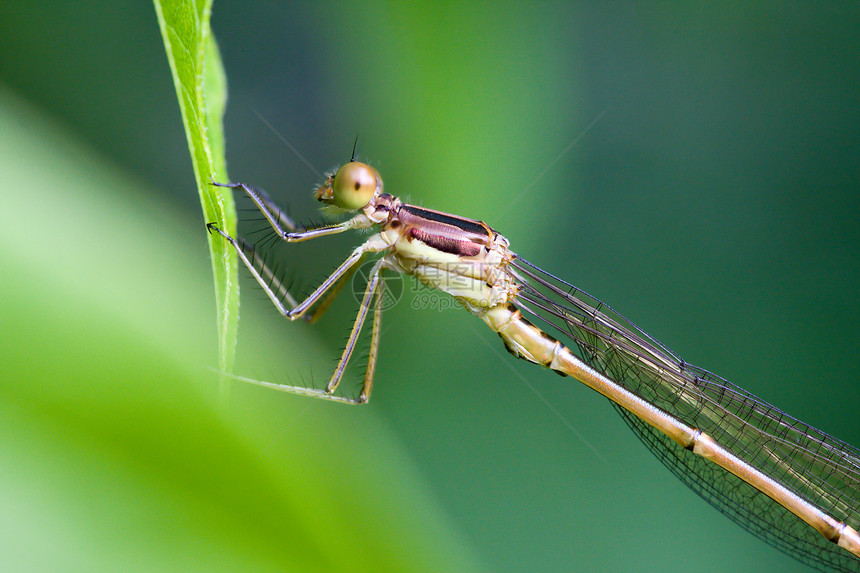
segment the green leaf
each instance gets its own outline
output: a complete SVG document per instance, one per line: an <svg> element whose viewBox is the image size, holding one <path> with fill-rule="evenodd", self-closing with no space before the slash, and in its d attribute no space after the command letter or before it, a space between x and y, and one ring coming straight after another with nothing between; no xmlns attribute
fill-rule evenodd
<svg viewBox="0 0 860 573"><path fill-rule="evenodd" d="M231 507L248 507L247 516L240 511L227 517L227 525L218 529L231 533L230 545L249 544L262 563L286 564L286 570L469 570L478 568L468 549L447 526L445 517L423 493L424 484L416 478L407 457L398 451L396 437L376 422L370 410L336 407L307 400L281 402L286 414L273 423L278 428L286 421L291 437L270 430L262 433L273 438L274 447L255 442L250 461L227 451L230 477L211 487L219 492L233 476L241 494L239 500L214 497ZM206 222L214 221L231 234L236 234L235 208L230 191L210 185L211 181L228 181L225 168L222 119L226 104L226 82L217 47L209 27L211 1L155 0L155 5L177 93ZM237 259L224 241L209 239L218 307L219 368L231 373L235 354L238 311ZM214 450L229 441L209 427L197 432L196 420L185 430L191 435L212 435ZM294 340L287 353L307 356L306 341ZM243 392L237 391L231 400L231 415L238 410ZM360 448L355 447L351 432L362 436ZM246 534L235 535L236 527L249 527ZM221 398L226 398L227 382L222 382ZM254 424L260 423L261 414L255 411ZM256 455L267 461L254 465ZM229 460L239 460L235 469ZM194 483L201 476L189 476ZM270 543L273 535L280 543ZM274 548L282 554L269 554Z"/></svg>
<svg viewBox="0 0 860 573"><path fill-rule="evenodd" d="M396 432L370 408L351 408L245 386L235 388L228 409L216 406L212 374L204 366L215 361L207 265L201 254L205 236L178 205L111 162L0 85L0 168L5 180L4 210L11 215L0 228L0 319L5 335L0 348L0 509L0 562L4 571L462 571L478 569L471 554ZM264 333L253 343L267 357L288 355L281 367L302 357L316 365L322 360L311 337L297 329L291 330L287 349ZM256 325L263 316L251 304L248 313Z"/></svg>
<svg viewBox="0 0 860 573"><path fill-rule="evenodd" d="M157 15L182 115L204 217L204 223L214 222L234 236L236 232L236 217L235 204L230 190L211 185L212 181L227 181L224 139L222 121L227 99L227 84L217 45L210 29L211 0L190 1L186 0L154 0ZM224 372L233 372L239 315L238 261L235 252L219 237L210 234L209 243L215 285L218 329L219 369ZM221 397L226 397L230 382L225 377L221 384Z"/></svg>

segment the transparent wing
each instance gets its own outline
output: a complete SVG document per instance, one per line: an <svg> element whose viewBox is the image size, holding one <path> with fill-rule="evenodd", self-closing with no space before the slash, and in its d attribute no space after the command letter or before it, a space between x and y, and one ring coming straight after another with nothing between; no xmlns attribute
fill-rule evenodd
<svg viewBox="0 0 860 573"><path fill-rule="evenodd" d="M572 285L517 257L507 269L522 287L514 303L525 314L549 327L567 347L585 362L622 386L689 426L701 430L739 458L762 471L826 513L856 529L860 526L860 450L800 421L720 377L688 363L605 304ZM733 521L782 551L822 571L860 571L860 561L825 538L779 504L724 469L687 450L620 407L615 407L633 431L680 480Z"/></svg>

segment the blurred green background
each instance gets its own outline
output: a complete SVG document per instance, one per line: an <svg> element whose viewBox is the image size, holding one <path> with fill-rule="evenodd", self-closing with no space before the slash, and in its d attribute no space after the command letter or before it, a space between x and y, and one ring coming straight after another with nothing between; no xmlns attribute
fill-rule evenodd
<svg viewBox="0 0 860 573"><path fill-rule="evenodd" d="M6 0L0 7L0 169L4 210L0 252L0 552L8 570L307 570L778 571L805 570L725 519L677 482L638 442L604 400L576 383L512 359L495 336L464 312L411 309L410 291L386 316L372 405L353 408L237 385L226 405L216 403L214 300L202 218L176 99L152 4L103 2L39 3ZM691 362L717 372L788 412L858 446L860 440L857 375L860 183L860 11L857 4L723 3L716 5L599 3L434 5L241 3L217 0L212 19L230 85L226 130L230 176L267 189L302 219L316 213L309 191L320 180L259 118L263 117L320 172L347 160L357 132L360 156L381 170L387 191L424 206L484 219L510 239L515 251L606 301ZM284 323L248 281L244 282L239 367L280 381L327 380L356 307L347 296L316 326ZM338 264L359 237L336 237L300 252L294 273L309 285Z"/></svg>

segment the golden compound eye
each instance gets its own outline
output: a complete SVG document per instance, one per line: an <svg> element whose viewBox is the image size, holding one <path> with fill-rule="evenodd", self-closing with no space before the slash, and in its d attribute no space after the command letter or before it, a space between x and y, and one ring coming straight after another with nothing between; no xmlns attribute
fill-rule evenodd
<svg viewBox="0 0 860 573"><path fill-rule="evenodd" d="M334 204L345 210L357 210L367 205L370 201L378 185L378 174L374 168L359 162L350 162L339 169L334 177L332 187Z"/></svg>

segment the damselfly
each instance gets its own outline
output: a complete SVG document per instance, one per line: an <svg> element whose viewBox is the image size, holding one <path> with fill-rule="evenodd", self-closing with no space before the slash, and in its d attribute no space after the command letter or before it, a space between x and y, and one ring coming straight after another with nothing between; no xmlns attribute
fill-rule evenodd
<svg viewBox="0 0 860 573"><path fill-rule="evenodd" d="M634 432L680 480L730 518L777 548L820 570L859 571L860 562L860 450L794 418L718 376L690 364L602 302L511 252L507 239L483 222L410 205L383 191L382 178L374 168L353 160L330 175L316 191L317 200L355 214L344 223L301 229L263 192L243 183L215 184L243 191L254 202L277 235L286 242L301 242L354 229L377 229L317 288L299 304L261 257L242 238L234 238L212 222L206 226L229 242L283 317L310 320L322 313L363 260L377 253L347 345L324 390L237 378L279 390L351 404L365 404L370 398L379 345L385 272L410 274L429 287L449 294L500 336L510 354L574 378L607 397ZM356 398L335 395L370 311L372 315L370 350L360 395ZM535 326L541 323L552 335Z"/></svg>

